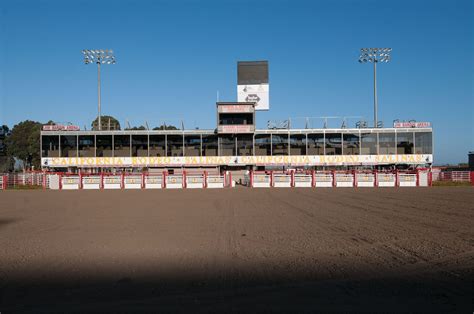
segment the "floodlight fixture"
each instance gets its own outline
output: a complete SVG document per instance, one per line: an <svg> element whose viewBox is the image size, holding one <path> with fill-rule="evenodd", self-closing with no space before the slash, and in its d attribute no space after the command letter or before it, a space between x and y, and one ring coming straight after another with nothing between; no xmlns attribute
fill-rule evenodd
<svg viewBox="0 0 474 314"><path fill-rule="evenodd" d="M374 128L377 128L379 126L378 117L378 104L377 96L376 73L376 66L378 62L388 63L391 59L391 54L392 48L361 48L360 50L359 63L373 63L374 67Z"/></svg>
<svg viewBox="0 0 474 314"><path fill-rule="evenodd" d="M101 130L101 87L100 82L101 64L115 64L116 62L115 57L111 49L89 50L86 49L82 51L84 58L84 62L86 65L89 64L96 63L98 67L98 130Z"/></svg>

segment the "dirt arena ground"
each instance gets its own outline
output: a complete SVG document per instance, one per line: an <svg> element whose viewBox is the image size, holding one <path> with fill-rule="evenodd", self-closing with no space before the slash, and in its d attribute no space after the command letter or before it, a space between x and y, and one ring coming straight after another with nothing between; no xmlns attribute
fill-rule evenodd
<svg viewBox="0 0 474 314"><path fill-rule="evenodd" d="M109 312L341 312L354 311L399 312L472 312L474 269L474 189L470 187L427 188L248 189L240 188L219 190L107 191L6 191L0 193L0 312Z"/></svg>

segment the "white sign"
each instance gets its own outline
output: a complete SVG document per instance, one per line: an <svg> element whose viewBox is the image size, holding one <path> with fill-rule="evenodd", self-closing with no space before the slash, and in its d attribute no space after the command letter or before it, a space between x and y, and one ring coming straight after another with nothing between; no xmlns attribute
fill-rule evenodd
<svg viewBox="0 0 474 314"><path fill-rule="evenodd" d="M237 85L238 102L256 102L255 110L269 110L269 84L256 84L254 85Z"/></svg>
<svg viewBox="0 0 474 314"><path fill-rule="evenodd" d="M80 127L79 126L71 125L43 125L43 131L79 131L80 129Z"/></svg>
<svg viewBox="0 0 474 314"><path fill-rule="evenodd" d="M394 122L394 128L427 128L431 127L431 126L430 122Z"/></svg>

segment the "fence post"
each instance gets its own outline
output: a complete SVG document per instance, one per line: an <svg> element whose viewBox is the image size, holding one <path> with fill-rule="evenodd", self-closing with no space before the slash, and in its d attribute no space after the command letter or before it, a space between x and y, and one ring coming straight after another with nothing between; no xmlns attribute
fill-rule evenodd
<svg viewBox="0 0 474 314"><path fill-rule="evenodd" d="M125 175L122 171L121 178L121 189L125 189Z"/></svg>
<svg viewBox="0 0 474 314"><path fill-rule="evenodd" d="M204 171L203 176L203 188L207 188L207 171Z"/></svg>
<svg viewBox="0 0 474 314"><path fill-rule="evenodd" d="M101 190L104 189L104 176L102 172L100 175L100 183L99 187Z"/></svg>
<svg viewBox="0 0 474 314"><path fill-rule="evenodd" d="M335 170L333 170L331 171L332 175L332 183L333 187L337 187L336 174Z"/></svg>
<svg viewBox="0 0 474 314"><path fill-rule="evenodd" d="M79 189L83 189L83 178L82 173L83 172L79 171Z"/></svg>
<svg viewBox="0 0 474 314"><path fill-rule="evenodd" d="M396 175L395 186L398 187L400 186L399 177L399 173L398 168L396 171Z"/></svg>
<svg viewBox="0 0 474 314"><path fill-rule="evenodd" d="M145 174L143 171L141 174L141 189L144 189L145 187Z"/></svg>
<svg viewBox="0 0 474 314"><path fill-rule="evenodd" d="M42 181L42 187L44 191L46 188L46 172L43 172Z"/></svg>
<svg viewBox="0 0 474 314"><path fill-rule="evenodd" d="M253 187L254 179L254 174L253 170L250 170L249 175L250 187Z"/></svg>
<svg viewBox="0 0 474 314"><path fill-rule="evenodd" d="M472 186L474 186L474 171L470 171L470 181Z"/></svg>
<svg viewBox="0 0 474 314"><path fill-rule="evenodd" d="M184 169L182 172L182 186L183 188L187 188L186 176L186 172Z"/></svg>
<svg viewBox="0 0 474 314"><path fill-rule="evenodd" d="M232 188L232 174L229 170L229 186L227 187Z"/></svg>
<svg viewBox="0 0 474 314"><path fill-rule="evenodd" d="M291 180L290 185L291 187L295 187L295 172L293 171L290 172L291 176Z"/></svg>
<svg viewBox="0 0 474 314"><path fill-rule="evenodd" d="M166 178L167 174L166 171L163 171L162 180L162 188L166 188Z"/></svg>
<svg viewBox="0 0 474 314"><path fill-rule="evenodd" d="M62 190L62 178L63 178L62 174L59 174L59 190Z"/></svg>
<svg viewBox="0 0 474 314"><path fill-rule="evenodd" d="M378 187L379 186L378 179L378 173L376 169L373 170L374 180L374 187Z"/></svg>
<svg viewBox="0 0 474 314"><path fill-rule="evenodd" d="M416 186L419 187L420 186L419 183L419 175L420 171L421 170L417 169L416 174Z"/></svg>

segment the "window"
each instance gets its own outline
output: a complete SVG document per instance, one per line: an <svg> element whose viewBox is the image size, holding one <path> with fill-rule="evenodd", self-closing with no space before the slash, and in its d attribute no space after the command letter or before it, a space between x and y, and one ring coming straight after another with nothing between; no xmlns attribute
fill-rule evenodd
<svg viewBox="0 0 474 314"><path fill-rule="evenodd" d="M152 157L162 157L166 155L165 135L157 135L153 134L155 135L149 135L149 156Z"/></svg>
<svg viewBox="0 0 474 314"><path fill-rule="evenodd" d="M355 133L343 133L343 154L346 155L359 155L360 153L360 141L359 134Z"/></svg>
<svg viewBox="0 0 474 314"><path fill-rule="evenodd" d="M376 155L377 153L377 133L361 133L361 155Z"/></svg>
<svg viewBox="0 0 474 314"><path fill-rule="evenodd" d="M219 146L220 156L234 156L235 154L235 137L231 135L223 135L219 137Z"/></svg>
<svg viewBox="0 0 474 314"><path fill-rule="evenodd" d="M288 155L288 147L289 141L288 134L272 134L272 155Z"/></svg>
<svg viewBox="0 0 474 314"><path fill-rule="evenodd" d="M432 133L430 132L415 132L415 153L418 154L432 154Z"/></svg>
<svg viewBox="0 0 474 314"><path fill-rule="evenodd" d="M132 156L135 157L147 157L148 155L148 136L146 135L132 135Z"/></svg>
<svg viewBox="0 0 474 314"><path fill-rule="evenodd" d="M255 155L258 156L270 156L271 154L271 143L270 134L256 134L255 137Z"/></svg>
<svg viewBox="0 0 474 314"><path fill-rule="evenodd" d="M378 134L379 142L379 154L386 155L392 155L396 153L395 146L395 133L380 133Z"/></svg>
<svg viewBox="0 0 474 314"><path fill-rule="evenodd" d="M98 157L112 157L112 135L97 135L96 138L96 146L97 144L96 155Z"/></svg>
<svg viewBox="0 0 474 314"><path fill-rule="evenodd" d="M130 157L131 155L130 144L130 140L131 136L129 135L114 135L114 157Z"/></svg>
<svg viewBox="0 0 474 314"><path fill-rule="evenodd" d="M217 156L218 152L218 137L215 135L203 135L202 138L202 155L205 156Z"/></svg>
<svg viewBox="0 0 474 314"><path fill-rule="evenodd" d="M42 157L59 157L59 135L48 135L42 137Z"/></svg>
<svg viewBox="0 0 474 314"><path fill-rule="evenodd" d="M95 136L93 135L80 135L78 138L78 149L79 157L95 157Z"/></svg>
<svg viewBox="0 0 474 314"><path fill-rule="evenodd" d="M306 155L306 135L304 134L291 134L290 137L290 155Z"/></svg>
<svg viewBox="0 0 474 314"><path fill-rule="evenodd" d="M77 136L75 135L66 135L60 137L61 141L61 157L77 157Z"/></svg>
<svg viewBox="0 0 474 314"><path fill-rule="evenodd" d="M413 132L402 133L402 132L398 133L397 131L397 154L413 154L414 152L414 136Z"/></svg>
<svg viewBox="0 0 474 314"><path fill-rule="evenodd" d="M167 156L177 157L178 156L183 156L183 135L167 135Z"/></svg>
<svg viewBox="0 0 474 314"><path fill-rule="evenodd" d="M326 133L325 136L325 148L326 146L325 153L327 155L341 155L342 153L342 142L341 133Z"/></svg>
<svg viewBox="0 0 474 314"><path fill-rule="evenodd" d="M185 135L185 156L201 156L201 136L199 135Z"/></svg>
<svg viewBox="0 0 474 314"><path fill-rule="evenodd" d="M253 114L251 113L220 113L219 116L219 125L252 125L253 123Z"/></svg>
<svg viewBox="0 0 474 314"><path fill-rule="evenodd" d="M240 156L252 156L253 154L253 135L238 134L237 137L237 155Z"/></svg>
<svg viewBox="0 0 474 314"><path fill-rule="evenodd" d="M308 155L324 155L324 134L322 133L319 133L315 134L308 134Z"/></svg>

